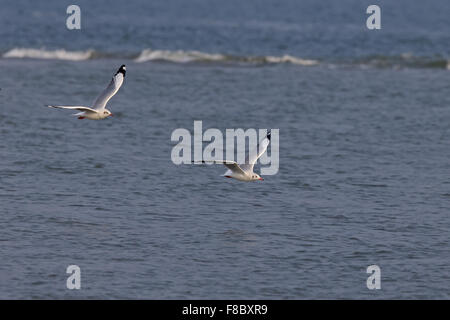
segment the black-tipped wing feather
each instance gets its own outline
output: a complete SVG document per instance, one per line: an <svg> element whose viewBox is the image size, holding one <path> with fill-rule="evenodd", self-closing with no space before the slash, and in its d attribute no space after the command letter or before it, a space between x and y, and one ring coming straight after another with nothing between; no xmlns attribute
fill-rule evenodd
<svg viewBox="0 0 450 320"><path fill-rule="evenodd" d="M61 106L45 105L48 107L52 108L67 109L83 111L88 112L95 112L93 113L97 112L91 108L83 106Z"/></svg>
<svg viewBox="0 0 450 320"><path fill-rule="evenodd" d="M123 83L126 72L126 68L125 65L122 65L115 74L114 76L107 87L96 99L93 104L93 108L96 110L100 110L104 109L109 100L114 96L122 85Z"/></svg>

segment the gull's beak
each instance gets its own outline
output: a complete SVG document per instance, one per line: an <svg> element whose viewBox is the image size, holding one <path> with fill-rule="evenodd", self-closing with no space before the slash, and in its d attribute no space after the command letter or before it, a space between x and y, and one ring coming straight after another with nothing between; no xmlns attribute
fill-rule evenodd
<svg viewBox="0 0 450 320"><path fill-rule="evenodd" d="M261 176L258 180L264 181L264 180Z"/></svg>
<svg viewBox="0 0 450 320"><path fill-rule="evenodd" d="M111 113L109 116L113 117L115 115Z"/></svg>

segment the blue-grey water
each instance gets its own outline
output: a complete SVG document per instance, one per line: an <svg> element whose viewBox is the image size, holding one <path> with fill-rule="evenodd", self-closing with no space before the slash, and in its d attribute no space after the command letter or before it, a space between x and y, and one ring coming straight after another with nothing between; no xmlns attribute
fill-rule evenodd
<svg viewBox="0 0 450 320"><path fill-rule="evenodd" d="M127 299L328 299L450 299L450 164L450 70L450 6L448 1L377 1L382 9L382 30L370 31L365 26L367 1L293 1L284 0L238 1L198 0L110 2L77 1L82 13L82 30L66 30L67 1L0 1L0 286L0 299L122 298ZM221 177L225 170L222 166L173 165L170 156L174 143L169 139L175 128L193 129L194 120L203 120L203 128L280 128L280 171L261 182L245 183ZM122 63L128 65L125 83L108 105L116 116L102 121L78 120L67 111L44 108L44 104L90 104ZM81 267L81 290L66 289L66 267L73 264ZM381 290L368 290L366 267L375 264L381 268ZM221 55L219 60L211 60L212 53Z"/></svg>

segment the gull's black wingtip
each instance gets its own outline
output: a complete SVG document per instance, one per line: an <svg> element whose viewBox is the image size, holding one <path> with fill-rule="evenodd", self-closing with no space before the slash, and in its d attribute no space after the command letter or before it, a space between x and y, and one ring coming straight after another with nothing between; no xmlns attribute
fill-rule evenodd
<svg viewBox="0 0 450 320"><path fill-rule="evenodd" d="M270 142L271 138L271 131L269 130L268 134L267 132L267 137Z"/></svg>
<svg viewBox="0 0 450 320"><path fill-rule="evenodd" d="M117 76L118 73L122 73L125 78L126 72L126 66L124 65L122 65L118 70L116 73Z"/></svg>

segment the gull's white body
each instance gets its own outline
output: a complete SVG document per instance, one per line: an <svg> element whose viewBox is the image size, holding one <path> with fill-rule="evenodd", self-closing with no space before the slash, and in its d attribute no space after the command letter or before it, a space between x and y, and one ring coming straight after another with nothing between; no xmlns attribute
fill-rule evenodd
<svg viewBox="0 0 450 320"><path fill-rule="evenodd" d="M233 169L229 169L223 176L229 178L233 178L240 181L244 181L246 182L258 180L264 180L259 175L253 172L253 170L249 171L244 170L240 166L236 163L225 163L223 164L227 167L233 167Z"/></svg>
<svg viewBox="0 0 450 320"><path fill-rule="evenodd" d="M126 68L123 64L118 70L105 90L98 96L94 102L92 107L80 106L52 106L50 105L47 107L65 109L69 109L82 111L74 115L80 119L101 120L113 115L109 110L105 108L107 103L117 92L123 83L126 72Z"/></svg>
<svg viewBox="0 0 450 320"><path fill-rule="evenodd" d="M252 158L250 158L251 154L248 154L246 157L245 164L238 164L234 161L221 160L211 161L202 161L202 163L219 163L225 165L228 169L226 173L222 176L229 178L233 178L240 181L247 181L245 182L260 180L265 180L253 171L254 166L257 161L266 150L270 142L271 133L269 132L265 138L260 142L256 148L256 151L252 154Z"/></svg>

